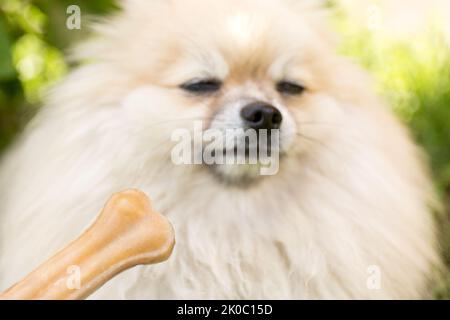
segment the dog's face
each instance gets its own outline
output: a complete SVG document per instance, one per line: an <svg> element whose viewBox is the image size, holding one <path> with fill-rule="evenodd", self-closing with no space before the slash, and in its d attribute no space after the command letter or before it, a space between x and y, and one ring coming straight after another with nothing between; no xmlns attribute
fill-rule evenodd
<svg viewBox="0 0 450 320"><path fill-rule="evenodd" d="M285 1L216 1L184 0L180 1L156 1L150 4L138 1L129 9L127 28L118 31L122 39L127 38L129 42L123 43L112 53L108 52L111 58L126 64L122 67L128 71L141 86L151 86L151 90L138 90L130 95L134 97L128 104L132 107L131 111L139 122L149 128L148 138L154 140L155 145L162 141L151 124L165 121L165 129L191 128L194 121L202 120L206 129L256 129L279 130L280 139L277 147L281 155L281 168L285 157L294 156L307 151L317 141L323 140L337 128L324 124L336 123L342 109L334 95L339 89L338 57L333 54L329 39L325 36L321 26L301 10ZM223 181L238 182L258 179L260 172L254 169L259 165L215 165L210 167ZM141 101L142 108L137 108L137 101Z"/></svg>

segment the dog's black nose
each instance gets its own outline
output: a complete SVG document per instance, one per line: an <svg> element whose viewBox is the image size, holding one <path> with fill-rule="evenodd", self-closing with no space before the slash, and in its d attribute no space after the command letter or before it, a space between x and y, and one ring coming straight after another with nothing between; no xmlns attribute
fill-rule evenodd
<svg viewBox="0 0 450 320"><path fill-rule="evenodd" d="M256 130L263 129L279 129L282 121L282 115L278 109L271 105L267 103L261 102L254 102L244 107L241 111L241 116L245 123L248 127Z"/></svg>

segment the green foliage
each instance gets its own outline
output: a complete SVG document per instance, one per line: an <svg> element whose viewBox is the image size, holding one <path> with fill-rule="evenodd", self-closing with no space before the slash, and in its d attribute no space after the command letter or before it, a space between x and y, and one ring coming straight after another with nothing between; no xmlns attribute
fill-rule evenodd
<svg viewBox="0 0 450 320"><path fill-rule="evenodd" d="M94 1L84 0L75 1L69 0L0 0L0 151L8 145L34 112L41 101L47 88L65 74L69 68L68 64L64 59L64 51L72 43L82 37L86 29L83 27L89 14L99 14L110 11L115 8L112 0L98 0ZM76 3L81 8L83 21L81 30L68 30L65 26L67 15L66 10L68 6Z"/></svg>
<svg viewBox="0 0 450 320"><path fill-rule="evenodd" d="M11 52L11 45L10 40L6 31L5 25L3 19L0 19L0 80L10 79L15 76L15 71L12 63Z"/></svg>

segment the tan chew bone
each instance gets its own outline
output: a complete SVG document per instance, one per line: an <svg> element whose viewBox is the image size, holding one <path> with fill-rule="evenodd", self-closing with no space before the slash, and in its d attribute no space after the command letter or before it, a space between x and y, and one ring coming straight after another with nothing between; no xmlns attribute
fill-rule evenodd
<svg viewBox="0 0 450 320"><path fill-rule="evenodd" d="M21 281L0 295L0 299L84 299L105 283L119 273L136 265L157 263L168 259L171 254L175 241L173 228L167 219L160 214L153 211L149 200L145 194L136 190L128 190L113 196L106 205L94 224L77 239L27 276Z"/></svg>

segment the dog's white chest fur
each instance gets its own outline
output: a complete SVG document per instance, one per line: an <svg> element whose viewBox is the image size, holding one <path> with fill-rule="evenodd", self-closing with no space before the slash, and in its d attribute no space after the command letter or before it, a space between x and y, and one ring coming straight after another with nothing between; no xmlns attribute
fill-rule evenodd
<svg viewBox="0 0 450 320"><path fill-rule="evenodd" d="M268 177L255 187L248 189L232 188L216 182L206 170L195 168L173 168L158 175L150 170L147 178L139 166L116 168L120 160L101 157L85 149L73 149L69 153L77 156L75 160L66 154L67 161L59 161L53 166L36 167L41 159L28 157L32 144L24 141L5 163L4 170L1 232L1 285L3 289L17 280L81 232L95 216L111 193L130 187L140 187L152 197L155 207L168 216L175 226L177 243L173 256L166 262L156 266L139 267L122 274L94 294L93 298L399 298L423 296L431 265L437 260L431 218L422 200L405 202L403 197L414 199L411 195L420 191L408 179L402 180L401 168L393 168L387 159L371 159L373 170L366 170L365 157L376 150L363 145L361 151L346 155L344 163L339 156L324 149L313 160L286 159L278 176ZM374 266L379 272L379 287L369 286ZM63 150L43 150L48 161ZM166 164L161 156L155 155L152 162L155 166ZM387 185L382 177L387 175L394 176ZM44 139L46 130L53 130L46 126L40 131ZM109 144L110 151L114 155L114 144ZM334 161L335 165L327 167L327 161ZM27 179L32 171L34 179ZM95 148L101 153L102 146Z"/></svg>

